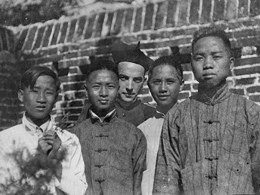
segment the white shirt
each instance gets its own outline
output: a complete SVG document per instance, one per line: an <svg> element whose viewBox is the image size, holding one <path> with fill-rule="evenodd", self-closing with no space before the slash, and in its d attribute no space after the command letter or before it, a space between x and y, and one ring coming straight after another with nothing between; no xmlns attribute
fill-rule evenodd
<svg viewBox="0 0 260 195"><path fill-rule="evenodd" d="M6 184L7 180L11 178L16 180L20 178L20 167L14 159L12 154L16 152L22 151L22 159L26 160L26 157L36 154L38 143L38 139L43 136L43 131L53 130L57 132L57 134L61 140L61 145L60 149L65 149L67 150L65 158L61 163L62 165L62 173L60 182L57 178L53 178L52 182L49 183L49 188L55 195L56 193L55 187L69 195L83 195L87 188L85 173L85 169L84 162L82 156L81 150L81 146L77 137L73 134L65 130L63 130L55 126L52 120L48 121L39 127L27 120L24 114L22 121L22 124L17 125L5 130L0 132L0 184Z"/></svg>
<svg viewBox="0 0 260 195"><path fill-rule="evenodd" d="M158 115L148 119L139 125L138 127L144 134L146 138L147 142L147 157L146 155L147 163L147 168L143 173L143 177L141 186L142 188L142 194L145 195L152 195L154 178L155 172L156 160L159 147L160 137L162 129L164 118L164 114L160 113L157 111Z"/></svg>

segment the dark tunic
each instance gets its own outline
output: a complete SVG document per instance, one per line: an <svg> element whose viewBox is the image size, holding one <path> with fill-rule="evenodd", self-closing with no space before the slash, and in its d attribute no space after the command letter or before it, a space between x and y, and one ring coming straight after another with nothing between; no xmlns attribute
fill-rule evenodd
<svg viewBox="0 0 260 195"><path fill-rule="evenodd" d="M132 124L120 119L116 117L114 112L112 116L107 118L102 122L90 116L84 121L74 128L74 132L78 137L82 147L82 153L85 164L85 170L88 186L87 194L119 195L136 195L141 194L141 183L143 172L146 168L146 151L147 149L146 140L142 132Z"/></svg>
<svg viewBox="0 0 260 195"><path fill-rule="evenodd" d="M118 100L117 101L115 104L117 114L118 118L122 119L131 123L137 126L149 118L153 116L156 114L156 110L154 107L147 105L143 103L139 100L137 100L130 105L126 105L125 102ZM90 103L87 103L83 108L83 109L78 119L77 124L85 120L87 115L88 110L90 106Z"/></svg>
<svg viewBox="0 0 260 195"><path fill-rule="evenodd" d="M211 100L202 92L175 106L168 112L163 126L161 144L159 148L154 186L154 194L179 194L183 189L185 194L192 195L218 195L241 194L254 194L254 191L259 191L260 177L260 142L259 138L260 122L260 107L253 102L241 96L229 92L226 85L216 92L215 96Z"/></svg>

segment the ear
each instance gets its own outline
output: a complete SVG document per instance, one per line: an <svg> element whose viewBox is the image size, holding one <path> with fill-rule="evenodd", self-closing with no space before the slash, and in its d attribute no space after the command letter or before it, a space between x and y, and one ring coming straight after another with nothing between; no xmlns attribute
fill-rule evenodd
<svg viewBox="0 0 260 195"><path fill-rule="evenodd" d="M232 70L234 66L234 61L235 61L234 57L230 57L230 70Z"/></svg>
<svg viewBox="0 0 260 195"><path fill-rule="evenodd" d="M18 92L18 98L21 103L23 103L23 97L24 93L22 89L19 89Z"/></svg>
<svg viewBox="0 0 260 195"><path fill-rule="evenodd" d="M180 88L179 92L182 91L182 90L184 86L184 80L182 80L180 84Z"/></svg>

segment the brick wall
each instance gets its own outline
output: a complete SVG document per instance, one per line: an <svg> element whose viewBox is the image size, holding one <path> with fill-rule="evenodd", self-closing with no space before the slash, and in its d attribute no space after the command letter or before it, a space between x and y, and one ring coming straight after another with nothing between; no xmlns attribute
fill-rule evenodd
<svg viewBox="0 0 260 195"><path fill-rule="evenodd" d="M0 130L16 124L18 121L18 114L20 110L19 103L17 97L17 88L16 90L17 83L17 79L20 75L20 72L16 65L16 61L14 53L14 37L12 31L0 26Z"/></svg>
<svg viewBox="0 0 260 195"><path fill-rule="evenodd" d="M256 0L164 0L138 7L131 5L111 11L100 12L71 17L65 17L58 20L51 20L44 23L37 23L22 27L18 27L19 32L16 36L17 42L15 49L20 59L20 66L31 66L38 64L53 67L57 67L60 78L62 82L62 92L59 97L54 113L58 122L67 113L69 113L68 122L72 123L77 119L86 98L83 86L84 80L84 71L90 62L90 56L105 57L110 57L110 46L113 41L120 38L130 44L135 44L141 40L141 49L154 59L162 55L170 55L174 51L179 50L183 56L183 62L185 82L184 88L179 97L180 100L188 97L197 90L197 84L191 71L189 56L191 39L193 32L202 27L207 26L213 23L218 26L224 29L230 36L236 59L235 67L232 71L233 76L229 78L230 85L233 91L245 96L253 101L260 102L260 7L260 1ZM152 100L146 85L140 97L146 102L151 102Z"/></svg>

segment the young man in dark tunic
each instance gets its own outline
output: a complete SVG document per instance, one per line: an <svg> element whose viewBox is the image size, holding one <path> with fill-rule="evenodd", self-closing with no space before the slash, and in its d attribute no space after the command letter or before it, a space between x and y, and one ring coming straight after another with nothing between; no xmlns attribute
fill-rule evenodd
<svg viewBox="0 0 260 195"><path fill-rule="evenodd" d="M138 125L147 119L152 116L155 111L153 107L143 103L137 97L141 90L145 81L145 74L148 70L153 61L140 50L140 43L136 46L131 46L124 43L120 41L116 41L112 46L112 54L113 58L117 65L119 76L119 87L118 96L117 100L115 104L117 112L118 117L132 123L137 126ZM87 110L90 104L85 105L81 114L79 117L78 122L83 121L86 117Z"/></svg>
<svg viewBox="0 0 260 195"><path fill-rule="evenodd" d="M106 60L107 61L98 61L91 67L87 76L86 87L91 106L88 110L87 119L77 125L74 129L74 131L79 138L82 148L82 152L85 164L85 171L88 183L88 187L87 194L99 194L116 195L141 194L141 183L143 172L146 168L146 140L142 132L130 123L118 118L116 114L116 109L114 105L119 87L117 69L114 63Z"/></svg>
<svg viewBox="0 0 260 195"><path fill-rule="evenodd" d="M161 142L157 159L156 175L154 185L154 194L178 194L215 195L244 194L250 194L259 193L260 151L259 133L260 127L260 110L259 106L243 97L229 92L226 80L234 63L234 59L231 53L231 46L228 38L225 32L214 27L210 27L196 31L192 44L192 67L195 77L199 83L198 93L185 101L175 106L168 112L163 126Z"/></svg>

